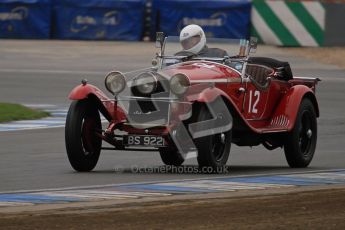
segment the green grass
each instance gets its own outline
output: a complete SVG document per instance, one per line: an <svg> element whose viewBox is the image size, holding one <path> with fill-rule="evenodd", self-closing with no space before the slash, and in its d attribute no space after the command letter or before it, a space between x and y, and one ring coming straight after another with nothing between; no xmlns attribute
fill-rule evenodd
<svg viewBox="0 0 345 230"><path fill-rule="evenodd" d="M7 103L1 103L0 101L0 123L2 122L6 122L20 120L24 120L37 119L49 116L50 115L48 112L36 110L17 104Z"/></svg>

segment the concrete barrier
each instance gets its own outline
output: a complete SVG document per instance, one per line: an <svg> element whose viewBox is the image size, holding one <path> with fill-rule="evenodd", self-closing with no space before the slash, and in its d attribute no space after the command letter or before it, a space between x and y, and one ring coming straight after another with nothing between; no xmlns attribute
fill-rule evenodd
<svg viewBox="0 0 345 230"><path fill-rule="evenodd" d="M267 44L283 46L321 46L324 44L325 34L325 23L326 11L324 5L318 1L291 1L253 0L252 14L251 18L252 26L252 34L258 37L263 43Z"/></svg>

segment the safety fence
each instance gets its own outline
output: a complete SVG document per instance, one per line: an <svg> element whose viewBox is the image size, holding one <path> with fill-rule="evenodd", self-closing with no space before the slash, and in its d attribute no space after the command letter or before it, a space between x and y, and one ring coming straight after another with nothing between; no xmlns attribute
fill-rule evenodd
<svg viewBox="0 0 345 230"><path fill-rule="evenodd" d="M327 0L323 1L303 0L82 0L0 0L0 38L47 39L79 39L102 40L122 40L133 41L154 39L156 31L162 31L169 35L177 35L183 27L189 24L197 24L203 27L207 36L211 37L240 38L256 36L264 43L273 45L288 46L316 46L345 45L345 32L344 28L345 14L345 5L343 0Z"/></svg>

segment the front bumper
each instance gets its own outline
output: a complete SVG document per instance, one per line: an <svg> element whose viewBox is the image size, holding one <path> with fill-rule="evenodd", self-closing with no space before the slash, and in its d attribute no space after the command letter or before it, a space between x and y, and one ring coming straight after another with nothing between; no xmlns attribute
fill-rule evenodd
<svg viewBox="0 0 345 230"><path fill-rule="evenodd" d="M182 102L175 99L165 98L157 98L154 100L150 100L146 98L130 97L125 98L118 98L116 105L121 107L126 112L126 119L122 120L111 120L108 127L102 134L102 139L119 149L123 149L126 147L124 140L128 135L159 136L164 137L165 146L168 146L172 144L172 134L177 132L175 130L181 125L183 121L189 119L192 114L192 102ZM158 109L151 111L146 110L138 112L136 109L140 108L140 101L138 104L138 99L142 101L145 100L157 105ZM134 102L136 103L136 107L133 106ZM113 110L117 112L117 109Z"/></svg>

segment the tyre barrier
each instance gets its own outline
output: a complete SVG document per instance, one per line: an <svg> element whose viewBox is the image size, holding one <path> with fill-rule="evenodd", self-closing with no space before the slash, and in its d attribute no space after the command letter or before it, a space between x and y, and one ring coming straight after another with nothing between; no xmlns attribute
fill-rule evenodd
<svg viewBox="0 0 345 230"><path fill-rule="evenodd" d="M64 39L81 39L104 40L120 40L135 41L142 40L143 28L143 21L145 10L145 4L146 0L85 0L81 1L77 0L0 0L0 38L47 39L45 38Z"/></svg>
<svg viewBox="0 0 345 230"><path fill-rule="evenodd" d="M161 31L168 35L178 35L184 26L191 24L198 24L204 29L205 33L208 37L231 38L248 38L250 35L250 14L252 2L249 0L234 1L224 0L211 1L207 0L153 0L152 4L151 39L154 39L155 33L157 31Z"/></svg>
<svg viewBox="0 0 345 230"><path fill-rule="evenodd" d="M143 21L145 10L145 0L82 0L60 0L55 2L53 9L54 15L53 38L62 39L81 39L104 40L118 40L137 41L142 39L143 29Z"/></svg>
<svg viewBox="0 0 345 230"><path fill-rule="evenodd" d="M34 39L46 39L50 38L51 18L51 0L0 0L0 38L11 38Z"/></svg>
<svg viewBox="0 0 345 230"><path fill-rule="evenodd" d="M162 31L169 35L178 35L182 27L192 23L201 25L204 29L206 34L211 37L240 38L257 36L264 44L284 46L328 46L345 45L345 32L343 24L345 20L345 5L343 0L324 0L320 1L304 0L204 0L68 0L0 0L0 38L45 39L80 39L103 40L125 40L129 41L154 40L156 31Z"/></svg>
<svg viewBox="0 0 345 230"><path fill-rule="evenodd" d="M211 2L207 0L92 0L0 0L1 7L0 12L0 27L7 27L2 19L5 18L10 24L16 20L14 16L7 17L12 11L12 9L6 9L10 6L20 8L25 4L30 4L30 6L38 11L38 13L29 9L28 15L35 15L35 19L27 18L26 22L25 20L18 21L20 33L4 33L5 30L1 30L0 37L13 38L43 38L43 36L27 36L28 32L25 29L27 24L39 25L46 22L44 38L65 39L119 40L142 40L144 36L154 38L156 30L164 31L168 35L177 35L183 26L193 23L201 25L208 36L232 38L238 38L249 37L251 0L243 0L239 1L231 0L216 0ZM44 1L48 8L40 7ZM47 17L42 17L39 13L43 14ZM37 30L31 30L32 33Z"/></svg>

